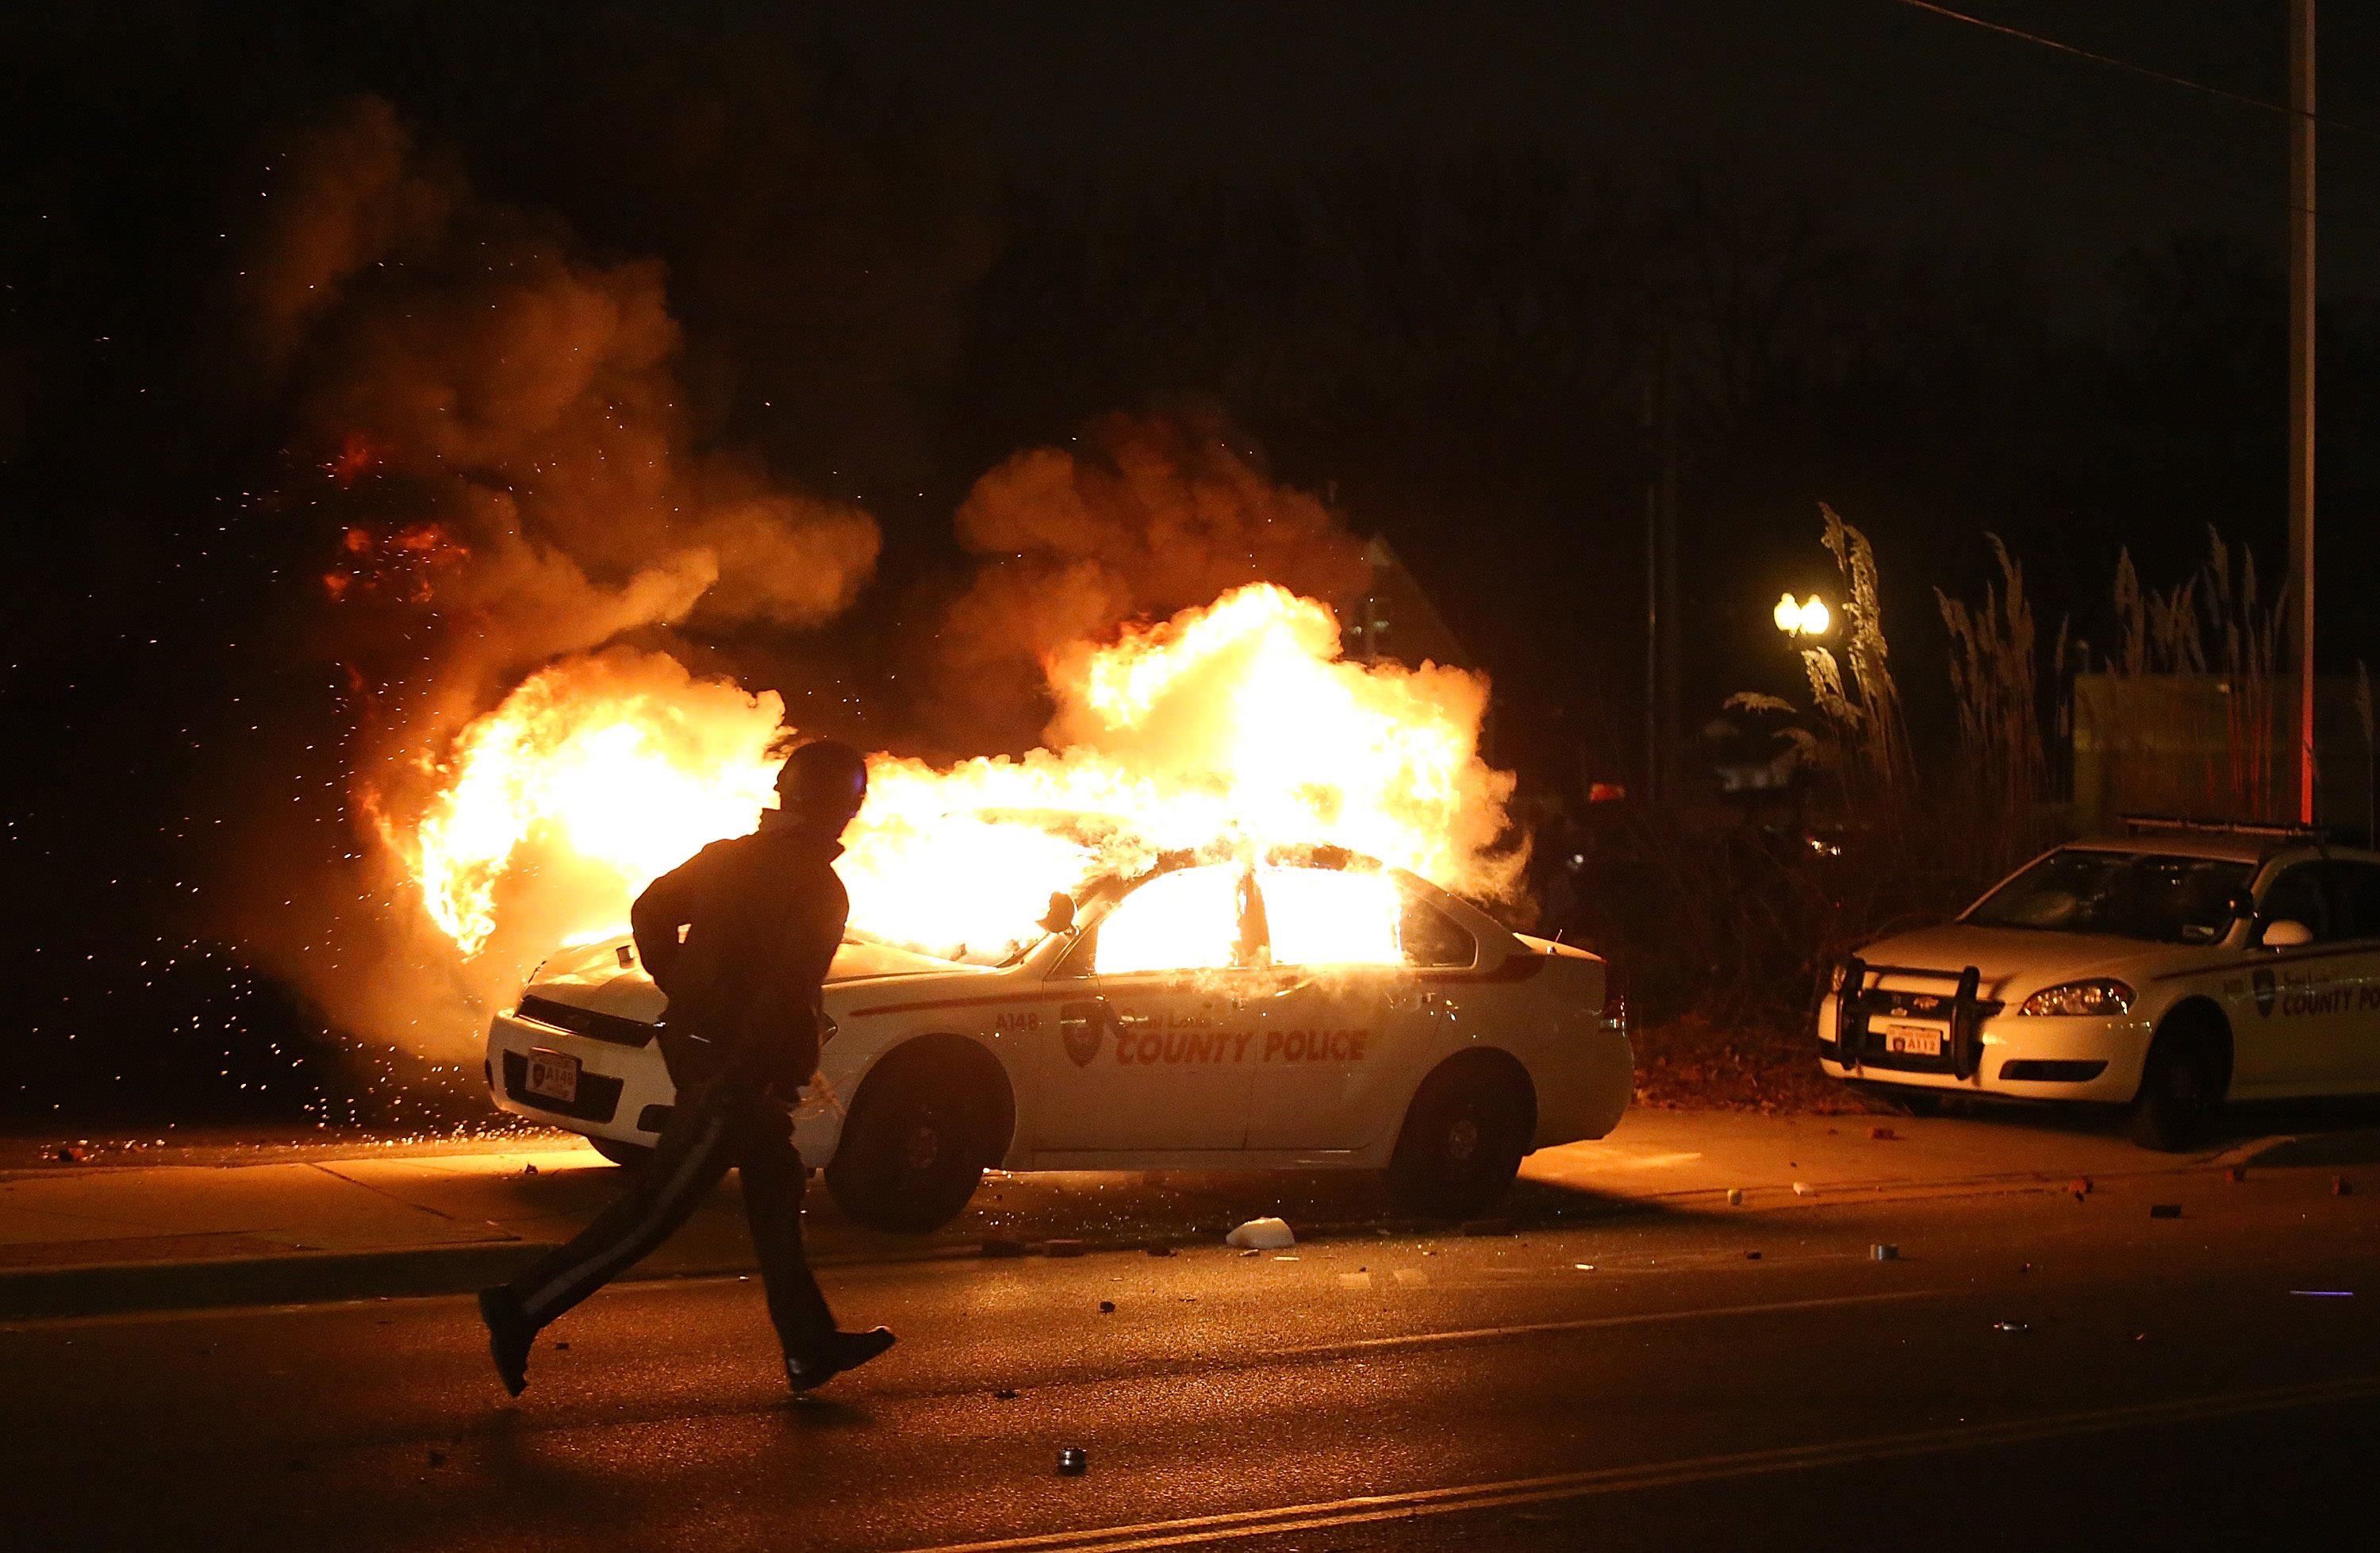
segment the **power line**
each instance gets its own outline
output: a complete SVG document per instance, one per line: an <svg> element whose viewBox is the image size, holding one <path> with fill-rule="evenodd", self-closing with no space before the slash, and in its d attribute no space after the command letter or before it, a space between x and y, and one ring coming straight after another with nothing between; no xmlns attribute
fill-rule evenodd
<svg viewBox="0 0 2380 1553"><path fill-rule="evenodd" d="M1961 11L1930 0L1890 0L1899 5L2168 84L2284 117L2306 117L2321 127L2379 139L2380 135L2372 129L2301 111L2290 106L2204 82Z"/></svg>

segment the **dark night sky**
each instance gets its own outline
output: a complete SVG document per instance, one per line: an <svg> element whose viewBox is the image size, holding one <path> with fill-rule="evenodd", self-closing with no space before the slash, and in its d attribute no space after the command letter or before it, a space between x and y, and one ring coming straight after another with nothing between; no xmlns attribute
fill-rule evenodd
<svg viewBox="0 0 2380 1553"><path fill-rule="evenodd" d="M1633 776L1639 746L1644 382L1658 341L1682 353L1689 727L1736 688L1796 689L1765 615L1779 588L1828 583L1815 508L1830 500L1876 540L1897 654L1921 729L1940 728L1940 631L1929 589L1981 590L1989 529L2026 558L2046 617L2097 634L2117 547L2131 545L2153 583L2186 576L2209 524L2281 561L2283 117L1883 0L1533 5L453 6L380 0L333 7L181 2L110 8L25 3L0 18L0 492L15 562L0 583L0 705L22 751L3 794L15 937L61 973L10 1018L55 1037L139 959L228 935L201 902L223 889L224 829L266 793L307 817L273 846L344 848L337 689L313 587L341 518L287 499L302 407L246 367L225 302L272 169L307 128L365 93L385 100L437 163L595 261L662 260L689 415L795 488L864 503L885 531L885 561L859 604L820 635L720 630L698 646L752 681L790 687L910 666L962 569L951 516L976 479L1017 448L1064 442L1101 414L1191 406L1229 419L1286 482L1335 495L1354 530L1387 532L1499 685L1498 754L1546 787ZM2380 10L2332 2L2322 19L2325 557L2324 650L2340 668L2380 649L2352 602L2379 585ZM1972 0L1963 9L2252 98L2284 98L2283 0ZM957 743L879 681L884 738ZM112 1016L125 1029L196 1017L188 989Z"/></svg>
<svg viewBox="0 0 2380 1553"><path fill-rule="evenodd" d="M1792 178L1840 217L1900 233L2010 242L2081 275L2113 252L2183 230L2219 230L2265 247L2278 242L2283 151L2276 116L1881 0L1669 0L1662 5L1182 6L1111 9L1039 4L936 12L880 6L842 31L856 69L954 117L1017 162L1237 170L1325 161L1367 145L1547 138L1597 159L1749 158ZM2275 0L2176 6L2161 0L1983 4L1969 12L2251 98L2286 101L2283 6ZM2323 147L2331 275L2340 288L2367 294L2373 284L2374 184L2380 133L2338 133ZM2322 111L2326 117L2380 131L2380 82L2371 70L2380 15L2336 3L2324 11Z"/></svg>

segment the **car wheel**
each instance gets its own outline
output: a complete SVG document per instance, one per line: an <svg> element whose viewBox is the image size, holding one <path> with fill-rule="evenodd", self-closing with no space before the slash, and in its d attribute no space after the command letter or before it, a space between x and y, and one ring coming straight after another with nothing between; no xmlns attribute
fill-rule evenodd
<svg viewBox="0 0 2380 1553"><path fill-rule="evenodd" d="M2134 1143L2159 1152L2178 1152L2191 1148L2204 1138L2222 1095L2212 1053L2197 1030L2189 1026L2169 1026L2155 1035L2145 1061L2140 1089L2131 1109L2129 1131Z"/></svg>
<svg viewBox="0 0 2380 1553"><path fill-rule="evenodd" d="M937 1055L890 1064L864 1082L846 1121L836 1151L824 1170L826 1180L837 1204L854 1219L872 1229L908 1233L929 1232L954 1219L966 1207L997 1145L990 1140L997 1124L980 1080Z"/></svg>
<svg viewBox="0 0 2380 1553"><path fill-rule="evenodd" d="M1505 1198L1528 1146L1533 1125L1531 1099L1524 1079L1498 1065L1465 1063L1434 1071L1416 1093L1391 1156L1387 1176L1391 1195L1402 1207L1433 1217L1463 1217L1488 1210Z"/></svg>
<svg viewBox="0 0 2380 1553"><path fill-rule="evenodd" d="M650 1161L653 1151L650 1146L589 1136L588 1141L596 1153L613 1165L624 1168L638 1168Z"/></svg>

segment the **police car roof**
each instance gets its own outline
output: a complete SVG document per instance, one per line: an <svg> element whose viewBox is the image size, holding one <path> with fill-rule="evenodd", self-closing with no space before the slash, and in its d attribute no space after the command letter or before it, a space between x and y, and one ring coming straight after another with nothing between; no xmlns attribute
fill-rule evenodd
<svg viewBox="0 0 2380 1553"><path fill-rule="evenodd" d="M2309 845L2310 838L2302 835L2257 833L2210 828L2183 830L2145 827L2119 834L2101 834L2069 843L2072 849L2257 863L2279 852Z"/></svg>

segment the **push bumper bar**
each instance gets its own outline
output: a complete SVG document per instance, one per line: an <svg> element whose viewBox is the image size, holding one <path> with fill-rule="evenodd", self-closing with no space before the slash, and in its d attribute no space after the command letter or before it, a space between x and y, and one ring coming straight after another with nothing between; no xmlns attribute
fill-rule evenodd
<svg viewBox="0 0 2380 1553"><path fill-rule="evenodd" d="M1836 998L1834 1041L1839 1062L1853 1074L1870 1065L1910 1070L1947 1072L1963 1081L1974 1078L1982 1062L1982 1024L2003 1010L2003 1003L1980 997L1980 969L1971 964L1957 975L1955 991L1947 996L1884 988L1879 984L1887 976L1942 980L1949 974L1940 969L1871 965L1853 956L1845 962ZM1949 1030L1943 1057L1937 1058L1884 1053L1871 1039L1870 1021L1873 1016L1945 1021Z"/></svg>

